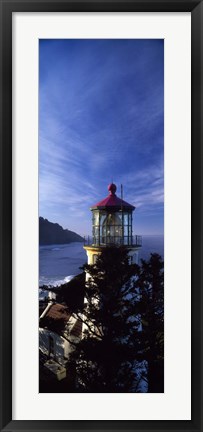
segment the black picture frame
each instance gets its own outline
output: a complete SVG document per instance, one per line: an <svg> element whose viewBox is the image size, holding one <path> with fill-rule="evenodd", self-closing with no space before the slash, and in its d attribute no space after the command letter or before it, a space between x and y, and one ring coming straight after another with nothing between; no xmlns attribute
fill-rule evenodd
<svg viewBox="0 0 203 432"><path fill-rule="evenodd" d="M201 292L202 286L202 271L201 267L203 238L202 221L202 204L203 154L202 150L203 132L202 124L203 84L202 74L203 56L203 0L155 0L102 1L34 0L18 1L0 0L1 58L1 122L0 129L1 133L0 160L1 185L0 192L1 217L0 232L1 251L0 262L1 287L0 291L1 323L1 348L0 353L1 381L0 406L2 431L76 431L91 430L106 431L114 430L153 431L203 431L202 413L202 324L201 313L203 313ZM104 12L191 12L192 34L192 419L175 421L160 420L150 421L98 421L35 421L18 421L12 420L12 12L67 12L69 11L82 12L88 11Z"/></svg>

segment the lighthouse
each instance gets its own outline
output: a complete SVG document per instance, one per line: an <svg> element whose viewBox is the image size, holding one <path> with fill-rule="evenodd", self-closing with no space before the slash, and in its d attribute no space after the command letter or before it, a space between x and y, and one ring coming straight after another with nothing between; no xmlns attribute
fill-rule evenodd
<svg viewBox="0 0 203 432"><path fill-rule="evenodd" d="M95 264L98 254L99 256L104 248L114 246L122 246L127 249L131 262L138 262L138 251L142 244L142 237L137 235L133 236L133 227L132 229L133 213L135 207L116 195L117 186L112 182L108 187L108 196L91 207L90 209L92 213L92 239L85 244L84 248L86 251L88 260L88 264Z"/></svg>

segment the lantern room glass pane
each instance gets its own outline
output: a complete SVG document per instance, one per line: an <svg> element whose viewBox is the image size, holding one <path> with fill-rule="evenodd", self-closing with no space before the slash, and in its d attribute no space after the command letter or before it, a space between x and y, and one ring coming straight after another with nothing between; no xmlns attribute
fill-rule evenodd
<svg viewBox="0 0 203 432"><path fill-rule="evenodd" d="M129 217L128 219L129 214L127 213L125 213L123 217L124 223L124 225L128 225L129 223L129 219L128 221Z"/></svg>
<svg viewBox="0 0 203 432"><path fill-rule="evenodd" d="M128 236L128 226L124 226L124 236Z"/></svg>
<svg viewBox="0 0 203 432"><path fill-rule="evenodd" d="M99 225L99 211L94 211L93 214L93 225Z"/></svg>
<svg viewBox="0 0 203 432"><path fill-rule="evenodd" d="M102 226L103 225L104 221L106 218L106 213L104 212L102 213L100 213L100 226Z"/></svg>
<svg viewBox="0 0 203 432"><path fill-rule="evenodd" d="M131 212L114 211L109 208L109 211L105 210L94 210L92 217L93 223L92 227L93 237L93 245L123 245L132 245L132 216Z"/></svg>
<svg viewBox="0 0 203 432"><path fill-rule="evenodd" d="M117 212L114 212L106 214L106 218L104 218L103 223L101 227L101 231L102 243L105 244L122 244L122 215Z"/></svg>
<svg viewBox="0 0 203 432"><path fill-rule="evenodd" d="M115 225L119 226L122 225L122 219L121 219L119 214L117 213L111 213L107 215L105 221L104 219L104 224L111 226L115 226Z"/></svg>

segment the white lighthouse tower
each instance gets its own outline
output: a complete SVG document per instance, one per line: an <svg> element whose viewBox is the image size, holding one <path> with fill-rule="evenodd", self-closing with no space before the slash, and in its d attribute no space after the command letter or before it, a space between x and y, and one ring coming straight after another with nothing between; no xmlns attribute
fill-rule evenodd
<svg viewBox="0 0 203 432"><path fill-rule="evenodd" d="M107 197L91 207L92 215L92 240L85 244L84 248L86 251L88 259L88 264L95 264L97 257L105 247L116 246L124 246L128 251L128 253L133 263L138 261L138 251L142 244L142 237L137 235L133 236L132 221L132 214L135 209L135 207L117 196L116 193L116 184L112 183L108 187L109 194Z"/></svg>

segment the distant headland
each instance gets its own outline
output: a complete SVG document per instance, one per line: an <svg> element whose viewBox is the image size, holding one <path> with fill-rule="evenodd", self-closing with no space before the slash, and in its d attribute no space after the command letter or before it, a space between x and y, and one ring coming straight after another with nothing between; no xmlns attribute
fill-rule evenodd
<svg viewBox="0 0 203 432"><path fill-rule="evenodd" d="M81 236L74 232L67 229L63 229L58 223L53 223L42 217L39 217L39 243L40 245L61 244L65 244L73 242L83 242L84 240Z"/></svg>

